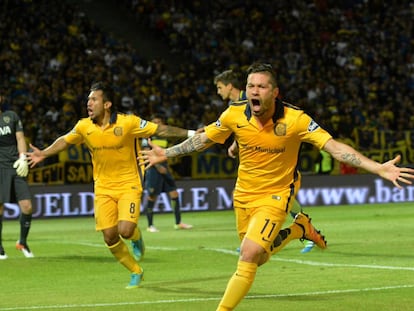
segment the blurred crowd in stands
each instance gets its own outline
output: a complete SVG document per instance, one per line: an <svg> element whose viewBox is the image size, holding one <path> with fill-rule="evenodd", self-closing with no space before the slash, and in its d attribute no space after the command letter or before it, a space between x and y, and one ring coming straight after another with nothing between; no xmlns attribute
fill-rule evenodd
<svg viewBox="0 0 414 311"><path fill-rule="evenodd" d="M216 94L213 78L218 73L230 68L244 72L248 65L257 60L268 61L277 70L282 99L304 109L337 138L351 137L359 148L393 147L405 142L406 133L414 129L414 1L349 0L345 1L321 0L291 0L287 1L247 0L243 1L123 0L118 3L130 11L141 26L146 25L155 38L167 42L171 54L176 53L185 56L187 62L180 64L178 71L168 70L167 59L146 59L125 40L104 32L76 6L69 6L64 1L28 0L7 0L0 5L0 92L6 95L5 109L15 110L23 119L26 135L29 141L42 148L72 127L79 117L85 116L86 100L92 81L105 80L113 84L119 97L119 111L135 113L147 119L154 113L164 113L170 124L195 129L214 121L226 106Z"/></svg>

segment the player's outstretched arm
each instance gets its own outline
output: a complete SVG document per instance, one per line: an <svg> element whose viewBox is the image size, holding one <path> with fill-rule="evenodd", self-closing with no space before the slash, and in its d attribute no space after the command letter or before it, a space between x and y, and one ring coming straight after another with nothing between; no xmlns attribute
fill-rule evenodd
<svg viewBox="0 0 414 311"><path fill-rule="evenodd" d="M330 139L325 145L323 149L328 152L337 160L341 162L346 163L355 167L361 168L372 173L379 175L379 176L392 182L396 187L401 188L400 182L407 184L412 184L411 179L414 179L414 169L406 167L398 167L396 164L401 160L401 156L399 154L393 159L381 164L366 157L350 146L332 139Z"/></svg>
<svg viewBox="0 0 414 311"><path fill-rule="evenodd" d="M31 144L30 145L31 150L32 148L32 152L27 152L25 153L28 159L28 162L31 168L32 168L36 165L41 162L45 159L66 149L69 145L66 141L65 142L64 136L62 136L57 139L56 139L54 143L45 149L44 150L40 150L40 149Z"/></svg>
<svg viewBox="0 0 414 311"><path fill-rule="evenodd" d="M155 145L149 140L149 143L152 149L150 150L142 150L139 155L138 160L143 161L146 166L146 169L158 163L164 162L169 158L183 156L194 152L198 152L203 150L213 145L215 143L209 139L204 132L195 135L187 139L181 143L170 147L166 149L160 147Z"/></svg>
<svg viewBox="0 0 414 311"><path fill-rule="evenodd" d="M195 130L189 130L173 126L171 126L163 124L159 124L159 125L155 133L155 135L157 135L163 137L190 137L194 136L195 132Z"/></svg>

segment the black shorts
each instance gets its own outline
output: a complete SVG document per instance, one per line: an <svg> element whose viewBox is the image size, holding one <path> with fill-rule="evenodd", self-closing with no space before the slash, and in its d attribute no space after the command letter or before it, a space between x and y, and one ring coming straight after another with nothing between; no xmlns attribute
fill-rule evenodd
<svg viewBox="0 0 414 311"><path fill-rule="evenodd" d="M158 195L163 192L168 193L177 189L175 181L173 177L169 171L165 174L160 174L156 168L152 167L146 171L145 176L145 188L149 195L154 196Z"/></svg>
<svg viewBox="0 0 414 311"><path fill-rule="evenodd" d="M31 193L27 182L25 178L21 177L16 174L16 170L13 168L0 168L0 203L16 203L21 200L31 199Z"/></svg>

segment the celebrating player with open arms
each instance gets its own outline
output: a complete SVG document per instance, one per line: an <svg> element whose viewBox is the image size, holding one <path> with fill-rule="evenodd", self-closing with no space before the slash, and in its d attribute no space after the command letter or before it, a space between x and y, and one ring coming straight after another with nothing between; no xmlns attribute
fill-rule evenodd
<svg viewBox="0 0 414 311"><path fill-rule="evenodd" d="M258 266L268 261L270 256L281 250L290 240L303 238L314 241L319 248L325 248L326 244L322 235L314 228L306 214L299 213L288 228L282 229L300 186L301 178L297 165L301 143L306 142L326 151L338 160L366 170L392 182L397 187L401 187L399 183L411 184L410 179L414 179L414 169L395 166L400 156L382 164L367 158L353 148L334 139L308 115L298 108L277 99L279 92L274 71L270 65L262 63L255 63L248 68L246 90L248 103L241 106L230 106L221 115L217 121L206 127L204 132L199 133L179 144L166 149L155 146L150 151L142 151L139 159L143 159L148 167L172 157L180 156L204 149L216 143L222 143L233 133L239 147L240 164L234 194L234 207L237 224L237 229L241 242L241 251L236 271L229 281L225 292L216 311L233 310L248 292L254 280Z"/></svg>
<svg viewBox="0 0 414 311"><path fill-rule="evenodd" d="M241 75L239 72L229 69L231 70L226 70L218 74L214 77L214 83L217 89L217 94L220 95L223 100L228 102L229 105L245 105L247 102L247 98L246 94L245 87L241 87L245 84L244 80L242 83ZM236 140L233 140L232 144L228 147L227 152L230 157L235 158L238 156L239 148ZM298 213L303 211L302 207L296 199L295 199L290 211L290 215L294 218ZM306 253L312 250L315 245L313 241L307 241L306 245L301 251L302 253Z"/></svg>
<svg viewBox="0 0 414 311"><path fill-rule="evenodd" d="M33 152L27 153L31 168L46 158L62 151L71 145L84 143L89 150L92 159L95 197L94 202L94 212L96 223L96 230L102 231L105 243L115 258L131 272L131 279L127 289L138 287L143 277L143 271L138 262L143 255L144 249L141 233L137 226L140 214L142 187L142 172L137 162L136 157L140 148L138 138L149 137L153 135L168 137L188 137L195 132L167 125L160 125L144 120L137 116L118 113L116 108L114 92L110 87L103 83L94 83L91 88L87 103L87 109L89 117L79 120L70 132L56 139L53 144L42 151L32 145ZM124 240L131 240L134 256L130 254Z"/></svg>

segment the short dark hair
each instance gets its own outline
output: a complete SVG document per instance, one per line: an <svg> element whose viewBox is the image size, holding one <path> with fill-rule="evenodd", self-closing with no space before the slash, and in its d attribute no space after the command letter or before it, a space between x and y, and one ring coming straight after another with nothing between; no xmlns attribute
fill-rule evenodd
<svg viewBox="0 0 414 311"><path fill-rule="evenodd" d="M166 122L166 118L165 114L156 112L157 113L153 113L150 117L150 120L157 119L155 118L162 120L163 124L164 123Z"/></svg>
<svg viewBox="0 0 414 311"><path fill-rule="evenodd" d="M117 109L117 105L116 100L117 102L117 97L113 88L108 84L104 82L100 81L92 84L90 91L98 91L98 90L102 91L103 97L104 102L108 101L112 102L111 111L111 112L115 112Z"/></svg>
<svg viewBox="0 0 414 311"><path fill-rule="evenodd" d="M276 73L271 64L259 62L254 62L256 63L251 64L247 70L247 75L249 75L253 73L268 73L268 74L270 77L270 81L276 88L277 86Z"/></svg>
<svg viewBox="0 0 414 311"><path fill-rule="evenodd" d="M214 77L214 83L216 86L218 82L222 82L225 85L231 84L236 88L242 90L244 87L241 81L241 74L238 72L234 70L229 69L222 72L218 74Z"/></svg>

